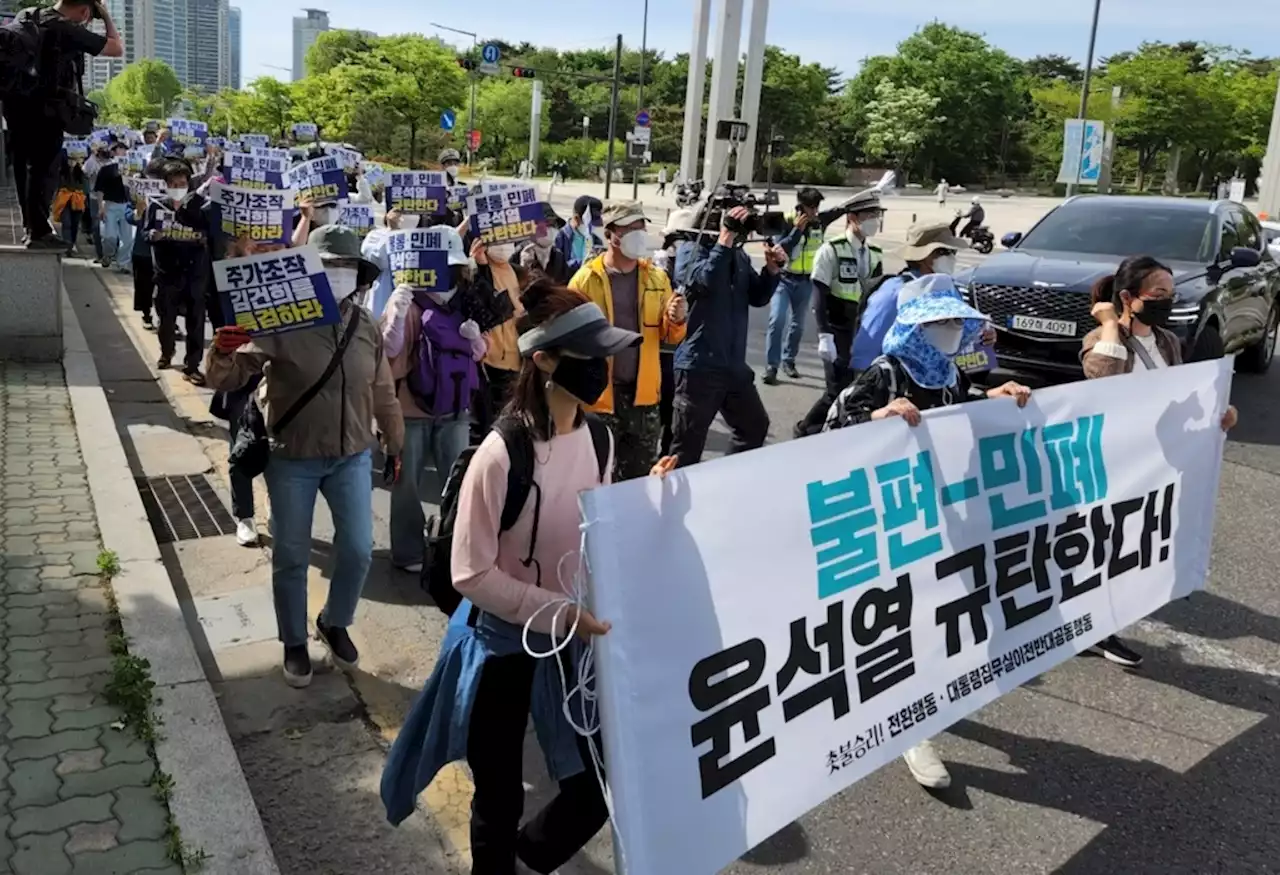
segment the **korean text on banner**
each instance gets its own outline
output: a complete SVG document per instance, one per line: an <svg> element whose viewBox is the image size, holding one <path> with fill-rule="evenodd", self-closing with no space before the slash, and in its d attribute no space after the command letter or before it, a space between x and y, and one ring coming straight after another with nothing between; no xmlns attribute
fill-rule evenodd
<svg viewBox="0 0 1280 875"><path fill-rule="evenodd" d="M442 231L433 229L416 229L394 232L388 236L388 260L394 287L407 286L416 291L447 291L451 286L451 272L448 265L446 240Z"/></svg>
<svg viewBox="0 0 1280 875"><path fill-rule="evenodd" d="M63 147L69 159L86 159L89 153L90 146L89 141L81 139L64 139Z"/></svg>
<svg viewBox="0 0 1280 875"><path fill-rule="evenodd" d="M961 370L968 374L984 373L990 371L996 367L997 361L996 351L993 345L983 344L979 342L970 348L961 350L954 358L955 365Z"/></svg>
<svg viewBox="0 0 1280 875"><path fill-rule="evenodd" d="M345 173L336 158L325 156L293 166L286 177L291 188L296 188L298 203L310 198L316 205L332 204L348 199L348 190Z"/></svg>
<svg viewBox="0 0 1280 875"><path fill-rule="evenodd" d="M1063 157L1057 182L1062 183L1075 184L1079 182L1079 172L1083 154L1084 138L1084 122L1079 119L1067 119L1064 124L1064 146Z"/></svg>
<svg viewBox="0 0 1280 875"><path fill-rule="evenodd" d="M229 237L247 238L261 244L286 244L291 240L294 194L292 190L269 190L245 188L214 182L209 189L209 200L220 207L222 232Z"/></svg>
<svg viewBox="0 0 1280 875"><path fill-rule="evenodd" d="M710 875L816 806L958 720L1162 606L1205 585L1224 437L1219 424L1230 394L1231 361L1221 360L1042 390L1021 410L1008 398L932 410L914 430L898 419L845 429L583 494L582 502L593 614L613 624L609 635L596 639L597 677L607 774L626 875ZM769 537L748 538L724 521L725 509L769 507Z"/></svg>
<svg viewBox="0 0 1280 875"><path fill-rule="evenodd" d="M247 150L249 154L256 157L275 158L279 159L287 163L291 161L291 155L290 150L268 147L251 146Z"/></svg>
<svg viewBox="0 0 1280 875"><path fill-rule="evenodd" d="M224 172L229 183L246 188L269 189L282 189L286 187L284 182L288 167L287 159L278 157L263 157L235 152L227 152L224 156Z"/></svg>
<svg viewBox="0 0 1280 875"><path fill-rule="evenodd" d="M145 227L149 233L154 232L155 236L151 237L153 242L165 242L198 245L205 245L206 237L204 232L181 223L173 210L155 200L148 207L145 223Z"/></svg>
<svg viewBox="0 0 1280 875"><path fill-rule="evenodd" d="M300 142L308 142L315 141L318 136L318 126L313 123L295 123L292 127L292 132L295 139Z"/></svg>
<svg viewBox="0 0 1280 875"><path fill-rule="evenodd" d="M166 190L166 181L159 179L153 179L134 176L127 179L128 186L135 198L153 198L164 197Z"/></svg>
<svg viewBox="0 0 1280 875"><path fill-rule="evenodd" d="M348 228L355 232L359 237L364 238L373 230L375 223L374 206L363 204L343 204L339 211L338 224Z"/></svg>
<svg viewBox="0 0 1280 875"><path fill-rule="evenodd" d="M171 139L176 143L181 144L185 147L198 146L203 148L208 138L208 128L206 123L185 119L169 119L168 124Z"/></svg>
<svg viewBox="0 0 1280 875"><path fill-rule="evenodd" d="M538 194L532 185L513 185L505 190L473 195L468 198L468 208L471 232L486 244L523 241L534 237L537 222L544 219L544 208L538 201Z"/></svg>
<svg viewBox="0 0 1280 875"><path fill-rule="evenodd" d="M465 211L467 199L470 194L470 188L465 185L453 185L448 187L447 194L447 208L452 211L456 211L461 212Z"/></svg>
<svg viewBox="0 0 1280 875"><path fill-rule="evenodd" d="M386 190L386 202L388 209L395 209L408 213L427 215L438 215L444 212L447 196L447 174L437 171L421 171L417 172L391 172Z"/></svg>
<svg viewBox="0 0 1280 875"><path fill-rule="evenodd" d="M355 150L337 146L329 146L325 148L325 153L338 159L346 170L353 170L359 165L363 158L362 154Z"/></svg>
<svg viewBox="0 0 1280 875"><path fill-rule="evenodd" d="M242 147L247 150L256 147L267 147L270 141L268 135L255 133L240 134L239 141Z"/></svg>
<svg viewBox="0 0 1280 875"><path fill-rule="evenodd" d="M243 327L252 335L267 335L338 323L340 314L325 274L318 250L313 247L302 247L213 262L216 285L228 323Z"/></svg>
<svg viewBox="0 0 1280 875"><path fill-rule="evenodd" d="M382 184L386 181L387 172L381 164L373 162L364 162L364 177L371 187L375 187Z"/></svg>

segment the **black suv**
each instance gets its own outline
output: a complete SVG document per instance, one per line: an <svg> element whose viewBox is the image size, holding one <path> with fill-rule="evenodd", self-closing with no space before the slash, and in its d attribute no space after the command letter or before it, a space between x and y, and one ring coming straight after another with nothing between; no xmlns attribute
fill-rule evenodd
<svg viewBox="0 0 1280 875"><path fill-rule="evenodd" d="M1079 378L1081 339L1097 325L1091 315L1090 290L1097 279L1114 272L1121 261L1131 255L1150 255L1170 266L1174 273L1176 299L1169 328L1182 338L1187 360L1202 360L1237 352L1240 369L1260 374L1269 367L1275 348L1279 316L1280 268L1267 248L1260 222L1241 204L1157 197L1080 196L1068 200L1041 219L1027 234L1009 233L1001 242L1010 251L995 254L978 267L960 273L955 279L969 302L992 319L998 331L997 354L1000 368L1045 376Z"/></svg>

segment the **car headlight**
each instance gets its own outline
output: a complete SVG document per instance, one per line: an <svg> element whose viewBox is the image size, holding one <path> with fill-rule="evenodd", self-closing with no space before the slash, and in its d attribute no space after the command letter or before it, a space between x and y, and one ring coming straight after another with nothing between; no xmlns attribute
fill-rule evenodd
<svg viewBox="0 0 1280 875"><path fill-rule="evenodd" d="M1175 302L1169 320L1170 324L1188 325L1195 324L1199 319L1200 305L1180 302Z"/></svg>

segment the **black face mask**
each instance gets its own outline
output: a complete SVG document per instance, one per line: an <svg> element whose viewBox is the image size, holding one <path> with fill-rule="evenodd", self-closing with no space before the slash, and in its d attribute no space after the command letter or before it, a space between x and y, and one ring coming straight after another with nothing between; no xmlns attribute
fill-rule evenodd
<svg viewBox="0 0 1280 875"><path fill-rule="evenodd" d="M1134 312L1134 316L1140 321L1151 327L1164 327L1168 323L1173 307L1173 299L1144 299L1142 310Z"/></svg>
<svg viewBox="0 0 1280 875"><path fill-rule="evenodd" d="M554 383L586 405L592 405L596 403L607 388L609 378L608 361L603 358L585 359L562 356L551 376Z"/></svg>

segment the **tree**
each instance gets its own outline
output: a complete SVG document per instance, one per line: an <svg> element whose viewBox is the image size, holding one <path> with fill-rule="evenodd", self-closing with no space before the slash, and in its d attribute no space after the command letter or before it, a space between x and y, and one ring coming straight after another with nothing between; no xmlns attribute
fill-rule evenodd
<svg viewBox="0 0 1280 875"><path fill-rule="evenodd" d="M1157 156L1171 146L1192 143L1196 136L1196 116L1203 111L1203 90L1190 68L1187 55L1168 46L1144 45L1131 59L1108 64L1108 81L1121 87L1124 96L1115 120L1117 142L1137 152L1137 186L1141 190Z"/></svg>
<svg viewBox="0 0 1280 875"><path fill-rule="evenodd" d="M152 59L141 59L125 67L123 71L109 82L104 93L113 120L139 127L148 119L167 117L183 89L174 71L163 61Z"/></svg>
<svg viewBox="0 0 1280 875"><path fill-rule="evenodd" d="M1024 63L1024 71L1027 77L1035 80L1046 81L1057 80L1072 83L1079 83L1083 81L1083 68L1077 63L1064 56L1056 54L1035 56Z"/></svg>
<svg viewBox="0 0 1280 875"><path fill-rule="evenodd" d="M877 86L875 99L868 105L865 138L867 153L872 156L889 158L901 179L922 146L946 119L936 114L939 99L923 89L912 86L900 86L889 80L884 80Z"/></svg>
<svg viewBox="0 0 1280 875"><path fill-rule="evenodd" d="M467 81L452 51L437 42L416 35L380 38L369 55L369 65L378 74L368 80L374 89L369 95L370 102L394 115L399 122L407 126L409 134L408 155L410 168L415 166L419 133L424 127L435 125L443 111L457 108L463 101Z"/></svg>
<svg viewBox="0 0 1280 875"><path fill-rule="evenodd" d="M525 147L531 132L532 85L528 81L498 77L489 79L482 84L477 99L477 123L484 131L485 142L482 146L482 154L493 156L503 168L511 166L525 154ZM549 110L544 100L541 119L541 134L545 136L550 130Z"/></svg>
<svg viewBox="0 0 1280 875"><path fill-rule="evenodd" d="M277 135L281 140L287 138L294 109L292 91L289 85L271 77L263 76L249 83L247 96L240 110L244 130Z"/></svg>
<svg viewBox="0 0 1280 875"><path fill-rule="evenodd" d="M821 142L819 135L819 118L825 101L837 90L838 71L815 64L804 64L798 56L786 53L774 46L766 46L765 51L757 135L756 171L763 171L767 158L766 144L772 134L781 135L792 147L807 147Z"/></svg>
<svg viewBox="0 0 1280 875"><path fill-rule="evenodd" d="M307 52L304 61L307 77L325 74L342 64L350 63L358 65L372 51L377 39L357 30L331 30L319 34L316 40Z"/></svg>

